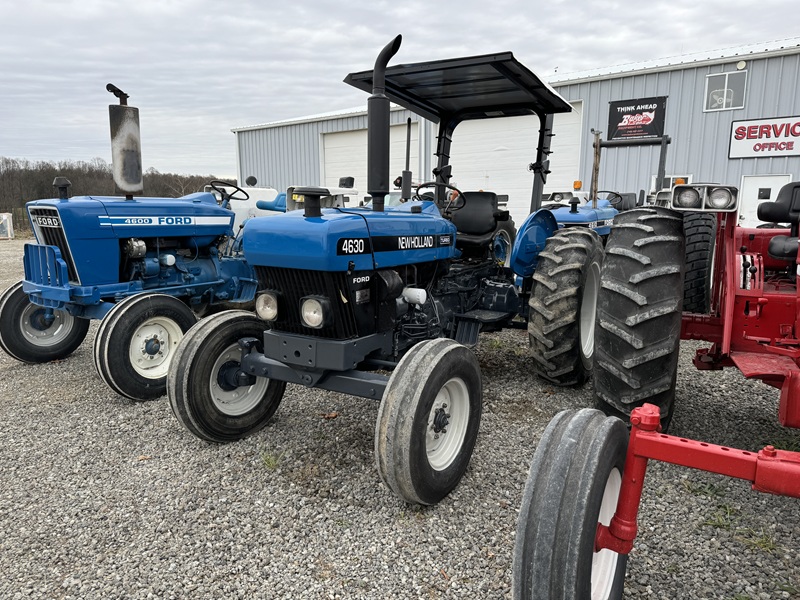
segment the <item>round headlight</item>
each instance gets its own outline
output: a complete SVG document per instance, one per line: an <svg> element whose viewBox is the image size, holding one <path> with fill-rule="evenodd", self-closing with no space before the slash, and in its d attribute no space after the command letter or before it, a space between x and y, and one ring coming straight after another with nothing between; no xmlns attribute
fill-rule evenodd
<svg viewBox="0 0 800 600"><path fill-rule="evenodd" d="M564 200L564 198L563 194L557 193L553 195L553 201L558 202L560 202Z"/></svg>
<svg viewBox="0 0 800 600"><path fill-rule="evenodd" d="M301 318L305 325L312 328L321 328L324 322L324 312L322 303L319 299L313 298L307 298L302 302L301 309Z"/></svg>
<svg viewBox="0 0 800 600"><path fill-rule="evenodd" d="M273 321L277 318L278 312L278 298L273 292L263 292L256 297L255 308L258 315L261 319L268 321Z"/></svg>
<svg viewBox="0 0 800 600"><path fill-rule="evenodd" d="M699 193L694 188L688 188L680 191L675 199L675 205L679 208L701 208L701 199Z"/></svg>
<svg viewBox="0 0 800 600"><path fill-rule="evenodd" d="M725 209L733 207L734 200L733 196L729 190L724 188L716 188L711 191L707 203L713 208L718 209Z"/></svg>

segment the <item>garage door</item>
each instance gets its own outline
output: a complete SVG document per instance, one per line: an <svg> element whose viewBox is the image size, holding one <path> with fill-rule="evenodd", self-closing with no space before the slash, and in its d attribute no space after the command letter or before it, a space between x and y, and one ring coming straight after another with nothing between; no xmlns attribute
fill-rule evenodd
<svg viewBox="0 0 800 600"><path fill-rule="evenodd" d="M516 225L520 225L529 212L533 176L527 166L535 160L535 148L538 137L539 123L538 117L525 117L490 119L464 122L457 127L454 133L451 154L453 184L466 191L481 189L509 195L509 209ZM551 144L550 169L546 190L566 189L570 191L579 174L582 102L572 102L574 108L571 113L554 115L554 137Z"/></svg>
<svg viewBox="0 0 800 600"><path fill-rule="evenodd" d="M350 131L324 134L322 147L323 155L322 160L323 180L324 186L337 186L340 177L352 176L355 180L355 187L361 196L367 194L367 130ZM406 125L392 126L390 132L390 181L400 175L405 166ZM418 172L418 130L417 123L412 123L410 164L416 180L420 179Z"/></svg>

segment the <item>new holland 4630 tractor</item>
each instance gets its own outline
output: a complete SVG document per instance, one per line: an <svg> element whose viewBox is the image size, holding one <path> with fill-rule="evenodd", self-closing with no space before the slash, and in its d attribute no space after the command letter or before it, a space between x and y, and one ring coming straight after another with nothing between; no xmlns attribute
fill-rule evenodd
<svg viewBox="0 0 800 600"><path fill-rule="evenodd" d="M560 412L546 428L534 454L519 516L513 566L513 596L519 599L621 599L626 565L637 531L637 518L648 460L658 460L750 481L757 491L800 498L800 453L768 447L753 452L667 435L664 431L675 410L679 340L705 340L711 346L697 350L693 363L701 371L736 366L745 377L758 379L780 390L778 418L782 426L800 428L800 258L798 254L798 227L800 223L800 182L783 186L775 202L765 202L758 206L758 218L766 223L788 223L787 228L746 228L737 226L738 195L736 188L716 185L676 185L666 206L653 206L620 214L615 220L606 248L596 322L595 398L597 409ZM694 227L684 214L715 214L716 234L710 245L713 268L702 294L709 302L686 306L694 312L682 312L686 255L683 248ZM630 435L617 415L630 420Z"/></svg>
<svg viewBox="0 0 800 600"><path fill-rule="evenodd" d="M109 83L108 89L120 99L120 104L110 106L114 182L127 196L113 197L87 196L69 197L69 181L56 177L57 198L28 202L27 208L37 242L24 245L25 279L0 294L0 347L11 356L25 363L42 363L66 357L80 346L88 332L90 319L103 319L94 341L94 361L100 377L117 393L135 400L150 400L164 395L169 361L182 335L196 322L195 312L210 306L252 301L258 284L255 275L231 242L235 238L232 228L235 213L228 207L231 200L248 200L246 191L225 182L211 182L221 201L211 193L197 193L179 198L133 197L142 191L142 179L138 109L127 105L127 95Z"/></svg>
<svg viewBox="0 0 800 600"><path fill-rule="evenodd" d="M553 113L570 111L568 103L509 53L386 67L400 46L400 35L379 54L373 70L350 74L344 81L368 92L368 191L372 198L372 207L320 209L318 199L325 189L297 188L294 193L304 196L304 210L247 222L242 235L244 254L260 280L255 314L233 311L212 316L191 329L180 343L168 377L168 393L175 417L195 436L211 442L229 442L261 430L278 408L287 382L380 400L375 437L376 466L384 483L403 500L419 504L436 504L456 486L468 466L479 427L482 405L481 373L471 347L477 343L479 332L528 325L536 366L545 377L562 384L583 383L591 372L592 334L602 255L601 238L586 225L560 230L550 210L535 211L519 229L508 268L492 251L495 232L508 213L497 209L497 196L490 192L458 190L458 198L449 202L450 144L454 128L463 120L536 114L542 123L536 146L532 198L536 209L546 179ZM390 100L439 124L435 181L420 186L411 199L410 173L403 174L405 201L391 207L383 204L390 189L389 156L389 112ZM432 199L421 195L420 189L432 191Z"/></svg>

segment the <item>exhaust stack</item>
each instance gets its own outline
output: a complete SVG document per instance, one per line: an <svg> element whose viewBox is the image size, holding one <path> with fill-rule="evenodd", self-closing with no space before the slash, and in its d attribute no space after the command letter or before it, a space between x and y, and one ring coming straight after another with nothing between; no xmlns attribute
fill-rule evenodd
<svg viewBox="0 0 800 600"><path fill-rule="evenodd" d="M372 197L373 211L384 211L384 196L390 192L389 171L389 160L390 102L385 93L385 73L388 62L398 52L403 36L399 35L382 49L376 60L373 71L373 89L372 94L368 100L368 154L367 191Z"/></svg>
<svg viewBox="0 0 800 600"><path fill-rule="evenodd" d="M143 190L143 184L141 150L141 143L138 108L126 105L129 95L110 83L106 85L107 90L121 100L119 105L109 105L109 111L112 153L112 170L114 182L118 189L126 194L126 199L132 199L134 193L142 194Z"/></svg>

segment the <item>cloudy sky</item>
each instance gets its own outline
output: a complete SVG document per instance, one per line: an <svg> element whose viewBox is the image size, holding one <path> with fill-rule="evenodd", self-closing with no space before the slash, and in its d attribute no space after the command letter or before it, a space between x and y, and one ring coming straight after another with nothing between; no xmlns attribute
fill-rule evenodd
<svg viewBox="0 0 800 600"><path fill-rule="evenodd" d="M595 0L550 2L499 0L424 1L416 0L310 0L225 2L205 0L0 0L0 156L38 160L110 160L107 105L116 101L104 88L111 81L130 95L130 104L140 108L144 167L169 172L234 176L236 171L233 128L364 105L367 95L341 83L346 73L371 68L378 50L400 32L404 40L394 64L510 50L528 67L544 76L571 72L797 36L797 0Z"/></svg>

